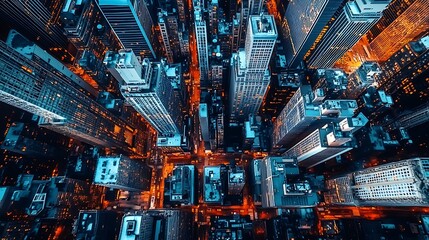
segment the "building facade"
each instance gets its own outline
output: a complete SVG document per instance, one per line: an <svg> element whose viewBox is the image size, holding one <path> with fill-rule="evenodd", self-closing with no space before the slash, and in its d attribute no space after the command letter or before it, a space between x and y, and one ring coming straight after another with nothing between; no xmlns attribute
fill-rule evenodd
<svg viewBox="0 0 429 240"><path fill-rule="evenodd" d="M390 2L390 0L380 1L367 1L360 0L356 1L347 2L338 18L333 23L327 31L323 38L312 53L306 60L309 67L314 68L329 68L351 48L356 44L359 40L382 16L382 12Z"/></svg>
<svg viewBox="0 0 429 240"><path fill-rule="evenodd" d="M122 0L124 1L108 0L99 0L98 5L115 33L123 48L132 49L137 54L144 57L156 59L156 54L154 46L154 41L152 27L153 29L153 21L146 2L142 1Z"/></svg>
<svg viewBox="0 0 429 240"><path fill-rule="evenodd" d="M429 163L429 159L425 158L414 158L385 164L351 173L343 177L329 180L325 183L329 191L325 196L326 203L331 204L368 206L427 206L429 198L428 193Z"/></svg>
<svg viewBox="0 0 429 240"><path fill-rule="evenodd" d="M315 166L349 151L352 150L355 144L355 140L351 133L351 129L348 127L342 127L337 123L333 123L316 130L311 133L295 145L285 152L284 156L297 158L299 165L305 167L311 167ZM367 122L361 122L360 126L353 126L358 128L362 127Z"/></svg>
<svg viewBox="0 0 429 240"><path fill-rule="evenodd" d="M392 13L387 9L386 11L389 16L399 14L399 16L394 16L393 21L369 43L373 54L377 57L379 61L383 62L387 60L405 45L420 35L423 34L429 30L429 17L427 13L429 10L429 0L416 0L414 1L406 1L408 2L396 1L398 6L408 6L404 11L399 11Z"/></svg>
<svg viewBox="0 0 429 240"><path fill-rule="evenodd" d="M282 26L286 43L288 65L291 67L296 67L300 65L305 55L317 38L322 32L326 26L340 6L343 0L302 0L300 1L292 1L287 6Z"/></svg>
<svg viewBox="0 0 429 240"><path fill-rule="evenodd" d="M200 85L202 88L206 88L210 87L209 78L209 67L208 52L209 48L208 47L207 24L204 18L203 13L203 7L199 0L194 1L194 5L195 3L194 10L194 16L195 20L194 21L195 35L197 46L198 59L198 63L200 71Z"/></svg>
<svg viewBox="0 0 429 240"><path fill-rule="evenodd" d="M141 139L141 133L131 125L119 118L97 103L94 99L96 92L89 84L74 74L58 61L36 45L15 32L9 35L8 43L0 42L0 59L1 63L0 88L1 101L39 116L39 125L59 133L96 146L117 148L130 153L142 154L142 147L134 145L137 139Z"/></svg>
<svg viewBox="0 0 429 240"><path fill-rule="evenodd" d="M239 51L239 53L233 55L231 63L230 110L230 118L233 120L242 120L250 114L257 114L270 81L270 77L268 67L277 37L277 30L275 24L274 17L270 15L264 15L258 16L252 15L249 19L246 41L246 45L244 51Z"/></svg>
<svg viewBox="0 0 429 240"><path fill-rule="evenodd" d="M348 117L352 117L357 109L357 102L354 100L327 100L323 101L324 97L321 97L312 92L310 85L302 85L296 92L280 113L274 123L273 136L273 149L283 151L287 149L281 147L288 147L297 142L297 140L304 137L317 128L321 127L335 119L339 121Z"/></svg>
<svg viewBox="0 0 429 240"><path fill-rule="evenodd" d="M152 63L146 57L141 63L132 50L120 50L118 54L111 52L106 53L105 61L109 70L118 81L121 87L121 92L124 97L133 107L138 112L145 118L158 133L159 136L171 136L179 133L182 125L182 108L180 99L176 99L177 95L174 93L173 84L166 76L166 70L167 66L164 62Z"/></svg>

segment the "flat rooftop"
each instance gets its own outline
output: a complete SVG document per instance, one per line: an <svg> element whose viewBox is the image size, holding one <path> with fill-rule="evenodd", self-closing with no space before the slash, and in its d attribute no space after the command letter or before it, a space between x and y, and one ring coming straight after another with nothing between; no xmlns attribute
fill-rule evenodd
<svg viewBox="0 0 429 240"><path fill-rule="evenodd" d="M271 37L277 37L277 31L274 19L275 18L271 15L263 15L261 16L257 15L253 15L251 16L250 17L250 21L253 33L255 37L257 36L266 37L264 36Z"/></svg>
<svg viewBox="0 0 429 240"><path fill-rule="evenodd" d="M110 157L101 157L98 159L96 168L94 176L94 183L99 184L112 184L116 183L118 174L119 166L121 160L121 156L112 156Z"/></svg>
<svg viewBox="0 0 429 240"><path fill-rule="evenodd" d="M124 216L122 222L119 238L119 240L133 240L138 239L138 237L141 233L140 229L141 229L142 220L143 216L129 215L131 216Z"/></svg>
<svg viewBox="0 0 429 240"><path fill-rule="evenodd" d="M228 178L229 183L243 183L244 179L244 170L238 170L235 172L234 173L231 169L228 173L229 177Z"/></svg>
<svg viewBox="0 0 429 240"><path fill-rule="evenodd" d="M179 134L175 134L174 136L168 137L161 137L159 136L157 140L157 146L160 147L180 147L181 145L181 135Z"/></svg>
<svg viewBox="0 0 429 240"><path fill-rule="evenodd" d="M221 175L221 167L219 166L207 166L205 167L204 168L204 201L208 203L221 203L222 198L221 196L222 192Z"/></svg>

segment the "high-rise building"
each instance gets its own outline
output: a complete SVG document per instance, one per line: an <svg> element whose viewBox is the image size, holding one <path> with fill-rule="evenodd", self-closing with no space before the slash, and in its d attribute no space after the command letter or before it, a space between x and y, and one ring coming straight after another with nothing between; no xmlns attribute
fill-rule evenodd
<svg viewBox="0 0 429 240"><path fill-rule="evenodd" d="M349 76L349 83L345 95L349 98L356 99L359 95L363 93L365 89L372 85L376 85L376 79L377 75L381 73L380 67L377 62L368 62L363 63L358 69Z"/></svg>
<svg viewBox="0 0 429 240"><path fill-rule="evenodd" d="M319 200L316 192L311 184L308 180L299 177L300 174L298 166L296 164L296 159L286 158L281 157L267 156L263 160L259 160L259 165L261 176L261 185L262 207L267 208L307 207L311 207L316 206Z"/></svg>
<svg viewBox="0 0 429 240"><path fill-rule="evenodd" d="M327 31L315 49L306 60L309 67L316 68L327 68L332 67L335 62L340 58L352 47L356 44L359 40L382 16L382 12L390 2L390 0L386 0L382 1L378 0L372 0L368 1L360 0L347 2L342 11Z"/></svg>
<svg viewBox="0 0 429 240"><path fill-rule="evenodd" d="M277 31L273 15L266 15L256 16L252 15L249 19L246 41L246 45L245 50L233 55L231 63L231 67L230 106L231 121L242 120L250 114L257 114L270 81L270 77L268 67L277 37Z"/></svg>
<svg viewBox="0 0 429 240"><path fill-rule="evenodd" d="M250 2L252 0L243 0L245 1L241 1L239 7L239 21L240 27L238 43L238 47L241 48L245 46L245 42L247 34L249 18Z"/></svg>
<svg viewBox="0 0 429 240"><path fill-rule="evenodd" d="M253 230L252 226L253 226L251 219L250 221L250 216L242 216L238 214L232 214L234 215L220 216L210 216L210 228L208 232L208 240L227 239L253 239Z"/></svg>
<svg viewBox="0 0 429 240"><path fill-rule="evenodd" d="M211 0L209 1L208 2L208 16L209 30L209 34L212 36L217 36L218 32L219 13L219 5L218 0Z"/></svg>
<svg viewBox="0 0 429 240"><path fill-rule="evenodd" d="M295 93L301 84L305 80L306 74L301 70L284 70L286 71L281 71L275 75L273 74L270 84L264 99L262 103L260 111L262 116L272 118L276 118Z"/></svg>
<svg viewBox="0 0 429 240"><path fill-rule="evenodd" d="M429 202L428 188L429 168L429 158L414 158L381 165L354 172L342 177L337 178L325 181L328 191L325 195L325 200L327 204L351 205L370 206L426 206Z"/></svg>
<svg viewBox="0 0 429 240"><path fill-rule="evenodd" d="M384 90L388 94L401 103L401 106L416 107L420 102L425 101L429 93L428 90L429 85L427 81L427 75L429 71L429 67L427 63L429 58L429 36L425 36L418 40L410 42L394 54L385 62L381 64L381 68L382 72L377 76L377 83L380 89Z"/></svg>
<svg viewBox="0 0 429 240"><path fill-rule="evenodd" d="M46 49L55 47L56 48L66 48L67 43L67 39L63 32L56 16L60 14L63 1L45 1L37 0L35 1L22 2L20 1L5 1L0 6L0 19L5 23L12 23L12 26L32 38L31 40L42 46ZM52 6L48 3L52 3Z"/></svg>
<svg viewBox="0 0 429 240"><path fill-rule="evenodd" d="M94 184L103 186L113 188L130 191L148 191L150 188L150 183L151 179L152 169L143 162L144 161L132 160L125 156L121 155L119 156L113 156L99 157L94 175Z"/></svg>
<svg viewBox="0 0 429 240"><path fill-rule="evenodd" d="M146 1L140 1L124 0L120 1L112 0L98 0L98 4L104 15L115 33L123 48L132 49L135 53L148 58L157 58L154 45L154 38L152 29L153 27L153 21L147 5Z"/></svg>
<svg viewBox="0 0 429 240"><path fill-rule="evenodd" d="M116 148L131 153L142 154L142 147L134 144L143 137L144 133L139 131L130 124L115 116L96 102L92 97L97 92L83 80L74 74L58 61L36 45L15 32L11 32L8 39L8 43L0 42L0 89L1 101L39 116L39 125L59 133L96 146Z"/></svg>
<svg viewBox="0 0 429 240"><path fill-rule="evenodd" d="M297 142L299 138L301 138L307 135L312 131L330 122L334 119L341 120L345 118L353 116L357 108L357 104L355 100L327 100L322 104L318 96L311 91L311 87L308 85L301 85L279 115L274 124L273 141L273 148L282 151L286 149L280 147L288 147Z"/></svg>
<svg viewBox="0 0 429 240"><path fill-rule="evenodd" d="M198 61L200 72L200 84L202 88L206 88L210 87L209 78L208 74L209 74L208 48L207 25L207 24L203 16L203 6L200 0L194 0L194 20L195 36L197 45Z"/></svg>
<svg viewBox="0 0 429 240"><path fill-rule="evenodd" d="M116 54L112 52L106 53L105 61L109 70L119 83L121 87L121 92L127 102L131 104L136 111L140 113L151 125L158 133L159 136L169 136L177 134L181 131L182 115L181 103L174 91L172 82L167 79L166 70L168 67L164 62L156 63L152 63L146 57L141 63L132 50L127 50L123 49Z"/></svg>
<svg viewBox="0 0 429 240"><path fill-rule="evenodd" d="M390 130L399 129L407 129L412 128L425 123L429 121L429 104L425 103L415 108L411 109L408 111L406 111L396 118L392 119L391 121L385 122L384 126L388 129Z"/></svg>
<svg viewBox="0 0 429 240"><path fill-rule="evenodd" d="M182 25L186 25L188 24L187 13L188 11L186 2L183 0L176 0L176 3L178 12L179 20Z"/></svg>
<svg viewBox="0 0 429 240"><path fill-rule="evenodd" d="M46 129L39 128L36 123L13 122L8 129L4 140L0 146L0 148L26 156L50 158L51 157L58 157L66 154L68 142L66 137L62 137L53 133Z"/></svg>
<svg viewBox="0 0 429 240"><path fill-rule="evenodd" d="M317 129L304 138L284 153L284 156L289 157L297 158L299 165L305 167L312 167L324 162L351 150L352 150L355 145L355 140L350 131L352 130L348 121L345 122L328 124L321 128ZM356 121L350 121L350 123L355 123L354 128L362 128L368 121L358 120Z"/></svg>
<svg viewBox="0 0 429 240"><path fill-rule="evenodd" d="M263 5L264 1L262 0L250 0L250 4L249 15L260 15L263 9Z"/></svg>
<svg viewBox="0 0 429 240"><path fill-rule="evenodd" d="M164 51L165 51L168 63L173 63L174 61L173 55L174 57L173 49L170 43L169 35L167 26L168 22L167 23L168 12L164 10L160 10L158 13L158 25L163 45ZM177 49L177 48L178 47L174 48Z"/></svg>
<svg viewBox="0 0 429 240"><path fill-rule="evenodd" d="M405 1L407 2L397 1L397 2L401 3L400 6L409 5L404 11L397 11L401 15L392 17L391 15L387 16L391 19L395 19L389 25L370 42L370 46L373 54L378 58L378 60L383 62L387 60L405 45L419 36L429 30L429 17L427 13L429 10L429 0L415 0L413 1Z"/></svg>
<svg viewBox="0 0 429 240"><path fill-rule="evenodd" d="M307 52L316 40L319 35L324 31L326 26L340 6L343 0L302 0L300 1L292 1L288 3L282 26L285 34L286 47L288 55L286 55L289 67L295 67L299 66Z"/></svg>
<svg viewBox="0 0 429 240"><path fill-rule="evenodd" d="M149 210L125 215L122 220L121 227L118 240L126 240L130 239L141 240L157 239L172 240L184 240L189 239L193 232L192 219L193 221L192 213L185 210Z"/></svg>
<svg viewBox="0 0 429 240"><path fill-rule="evenodd" d="M234 53L238 51L239 47L240 36L241 30L240 17L240 13L237 13L234 17L232 21L232 30L231 47L232 53Z"/></svg>
<svg viewBox="0 0 429 240"><path fill-rule="evenodd" d="M160 1L159 4L160 4L157 15L158 19L158 27L160 34L164 51L165 51L168 63L171 64L178 61L181 57L182 51L180 47L179 32L179 28L185 25L180 23L178 14L179 14L176 10L176 5L171 1Z"/></svg>

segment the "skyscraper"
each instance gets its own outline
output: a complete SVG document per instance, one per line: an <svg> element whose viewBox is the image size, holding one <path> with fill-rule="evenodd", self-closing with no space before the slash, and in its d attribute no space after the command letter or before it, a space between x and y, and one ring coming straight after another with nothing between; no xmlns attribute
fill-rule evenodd
<svg viewBox="0 0 429 240"><path fill-rule="evenodd" d="M405 1L408 2L413 2L398 16L380 33L369 43L373 54L379 59L377 60L384 62L396 52L401 49L404 45L413 40L423 33L423 34L429 30L429 8L429 0L417 0L413 1ZM402 1L397 1L403 5L407 5L410 3L402 3Z"/></svg>
<svg viewBox="0 0 429 240"><path fill-rule="evenodd" d="M172 45L171 47L170 42L167 25L168 23L168 12L164 10L160 10L158 13L158 24L160 32L164 50L165 51L168 63L172 63L174 62L173 58L174 54L173 55Z"/></svg>
<svg viewBox="0 0 429 240"><path fill-rule="evenodd" d="M280 71L277 76L273 74L271 82L261 106L260 111L262 115L268 117L273 118L277 117L286 104L287 104L301 84L305 80L306 76L305 72L301 70L284 70L286 71L278 70Z"/></svg>
<svg viewBox="0 0 429 240"><path fill-rule="evenodd" d="M382 72L377 76L377 83L379 87L389 94L403 105L406 104L414 108L422 99L424 102L427 97L429 84L427 80L427 75L429 71L429 67L427 63L429 58L429 36L424 36L418 40L410 42L394 54L385 62L381 64L381 68ZM410 101L401 101L406 99Z"/></svg>
<svg viewBox="0 0 429 240"><path fill-rule="evenodd" d="M164 62L156 63L152 63L146 57L141 64L135 55L132 50L127 50L123 49L117 54L110 52L106 53L105 61L109 70L119 83L121 87L121 92L127 102L131 104L136 111L140 113L151 125L158 133L159 136L170 136L180 133L182 122L182 116L180 100L176 98L172 83L166 76L166 70L168 67Z"/></svg>
<svg viewBox="0 0 429 240"><path fill-rule="evenodd" d="M150 188L152 169L148 166L142 161L129 159L128 157L122 155L118 156L113 156L99 157L94 175L94 184L112 188L130 191L148 191Z"/></svg>
<svg viewBox="0 0 429 240"><path fill-rule="evenodd" d="M58 0L55 7L51 9L48 2L56 2L54 1L45 1L37 0L35 1L5 1L0 4L0 19L5 22L10 22L14 28L32 37L31 41L36 41L37 43L45 48L50 48L54 47L59 48L66 48L67 40L59 23L55 17L55 15L59 15L62 4L58 4Z"/></svg>
<svg viewBox="0 0 429 240"><path fill-rule="evenodd" d="M325 27L338 9L343 0L302 0L298 1L290 1L287 7L282 26L284 28L282 32L286 33L285 37L287 53L287 59L289 67L297 67L302 61L305 55L315 41L317 37L321 34L322 30L326 31Z"/></svg>
<svg viewBox="0 0 429 240"><path fill-rule="evenodd" d="M355 144L353 136L350 134L352 129L347 124L341 125L337 123L332 123L324 126L324 127L317 129L304 138L302 140L285 152L285 157L297 158L299 165L305 167L312 167L317 165L342 154L351 150ZM368 121L358 120L356 122L355 128L363 127ZM346 126L348 127L341 127Z"/></svg>
<svg viewBox="0 0 429 240"><path fill-rule="evenodd" d="M97 146L117 148L130 153L142 154L142 146L135 146L136 140L142 138L142 133L128 123L115 116L92 99L96 93L85 81L75 75L57 60L13 30L8 39L8 43L0 42L0 100L6 103L40 116L39 125L59 133Z"/></svg>
<svg viewBox="0 0 429 240"><path fill-rule="evenodd" d="M271 78L268 67L277 37L277 30L275 24L274 17L270 15L262 15L260 16L250 16L249 21L246 39L246 48L233 55L231 65L230 108L231 120L238 120L242 119L250 114L257 114Z"/></svg>
<svg viewBox="0 0 429 240"><path fill-rule="evenodd" d="M386 0L382 1L378 0L359 0L347 2L338 18L335 20L314 50L306 60L309 67L316 68L327 68L332 67L335 62L345 54L350 48L354 46L359 39L381 18L382 12L390 2L390 0Z"/></svg>
<svg viewBox="0 0 429 240"><path fill-rule="evenodd" d="M207 24L203 16L203 8L202 3L198 0L194 0L194 21L195 35L197 46L198 57L198 61L200 72L200 84L202 88L206 88L210 86L208 73L209 73L208 50Z"/></svg>
<svg viewBox="0 0 429 240"><path fill-rule="evenodd" d="M429 202L428 188L429 170L429 158L414 158L385 164L351 173L345 176L326 181L326 186L328 191L325 195L325 200L327 204L353 205L370 206L426 206Z"/></svg>
<svg viewBox="0 0 429 240"><path fill-rule="evenodd" d="M121 43L123 48L132 49L135 53L148 58L157 58L154 47L153 32L152 33L153 23L152 18L145 1L119 0L121 1L113 0L99 0L98 4L104 15Z"/></svg>
<svg viewBox="0 0 429 240"><path fill-rule="evenodd" d="M347 117L352 117L357 108L357 104L355 100L326 100L323 104L319 101L318 96L313 93L309 85L301 85L279 115L274 124L273 141L273 148L278 149L283 146L287 147L290 146L298 140L315 129L324 125L330 122L334 119L341 120Z"/></svg>

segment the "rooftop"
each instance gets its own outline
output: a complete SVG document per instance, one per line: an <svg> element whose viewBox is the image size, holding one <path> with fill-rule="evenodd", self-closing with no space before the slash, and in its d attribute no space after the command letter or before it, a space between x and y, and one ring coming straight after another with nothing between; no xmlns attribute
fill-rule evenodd
<svg viewBox="0 0 429 240"><path fill-rule="evenodd" d="M296 163L296 159L280 157L275 157L274 156L263 158L261 168L263 179L262 187L263 207L295 207L299 206L301 207L314 206L317 204L318 200L317 194L313 191L309 181L300 177L299 169Z"/></svg>
<svg viewBox="0 0 429 240"><path fill-rule="evenodd" d="M121 156L115 156L113 157L100 157L98 160L96 168L94 175L94 183L99 184L115 184L117 180L118 176L119 164L121 160Z"/></svg>
<svg viewBox="0 0 429 240"><path fill-rule="evenodd" d="M181 142L182 138L180 134L176 134L172 136L158 136L157 141L157 146L160 147L179 147L181 146Z"/></svg>
<svg viewBox="0 0 429 240"><path fill-rule="evenodd" d="M252 15L251 17L250 15L250 19L252 30L252 31L255 37L273 36L277 37L277 31L274 19L275 18L271 15L261 15L263 16L256 15Z"/></svg>
<svg viewBox="0 0 429 240"><path fill-rule="evenodd" d="M241 184L242 182L244 185L244 170L238 170L235 172L231 170L228 173L229 177L228 178L229 183L237 183Z"/></svg>
<svg viewBox="0 0 429 240"><path fill-rule="evenodd" d="M221 173L221 166L205 166L204 169L204 201L208 203L221 203L223 192L222 194Z"/></svg>
<svg viewBox="0 0 429 240"><path fill-rule="evenodd" d="M119 238L121 240L134 240L139 238L137 237L141 234L141 230L142 220L143 216L139 215L130 215L128 216L124 216L122 222Z"/></svg>

